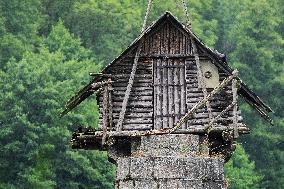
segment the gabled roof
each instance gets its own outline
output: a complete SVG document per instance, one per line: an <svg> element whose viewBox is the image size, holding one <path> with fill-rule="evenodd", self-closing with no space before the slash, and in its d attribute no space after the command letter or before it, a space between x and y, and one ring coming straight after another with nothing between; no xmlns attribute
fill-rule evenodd
<svg viewBox="0 0 284 189"><path fill-rule="evenodd" d="M226 73L231 74L234 70L226 63L225 55L220 53L216 50L214 50L208 47L188 28L169 12L168 11L154 22L143 32L139 36L116 58L102 70L102 73L105 73L107 69L111 67L112 64L123 58L126 54L135 49L138 45L141 39L146 35L157 28L160 24L167 20L173 23L180 29L191 36L191 38L195 41L197 45L201 46L214 60L214 64ZM272 123L272 121L266 113L267 112L272 112L272 109L267 105L251 90L247 86L239 77L238 79L241 83L240 89L238 91L239 94L244 97L244 98L252 107L256 109L261 116L269 122ZM98 78L94 78L92 81L67 102L65 109L63 113L66 113L75 107L88 97L94 93L91 88L92 83L98 80Z"/></svg>

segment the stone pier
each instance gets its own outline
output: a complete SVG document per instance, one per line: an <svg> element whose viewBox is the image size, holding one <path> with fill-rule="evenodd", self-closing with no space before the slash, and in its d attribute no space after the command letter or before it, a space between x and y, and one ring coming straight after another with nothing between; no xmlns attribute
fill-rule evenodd
<svg viewBox="0 0 284 189"><path fill-rule="evenodd" d="M221 189L225 188L224 183L224 160L220 157L209 157L209 155L204 152L204 145L199 135L179 134L171 134L169 135L162 135L144 136L140 138L118 139L109 151L110 160L117 165L117 172L115 184L116 189L206 189Z"/></svg>

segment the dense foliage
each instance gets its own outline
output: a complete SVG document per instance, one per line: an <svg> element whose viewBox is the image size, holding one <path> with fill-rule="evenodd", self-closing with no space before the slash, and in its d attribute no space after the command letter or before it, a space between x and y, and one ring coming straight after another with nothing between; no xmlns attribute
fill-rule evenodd
<svg viewBox="0 0 284 189"><path fill-rule="evenodd" d="M28 0L24 1L12 0L0 0L0 155L0 188L7 189L25 188L32 189L44 188L51 189L113 188L114 166L108 163L105 153L94 151L77 151L70 149L69 140L77 124L96 127L98 114L95 98L89 99L71 113L61 119L58 116L66 100L79 88L88 81L88 71L97 72L123 50L139 33L142 23L147 0L106 0L102 1L90 0ZM232 189L272 188L279 189L284 188L284 143L283 139L284 129L284 31L284 0L237 0L233 1L223 0L187 0L190 16L193 21L193 30L209 45L227 54L230 64L239 70L244 81L272 106L275 112L274 116L275 126L271 127L266 123L245 103L241 106L247 125L252 129L251 134L242 138L235 154L226 167L226 175ZM171 1L154 1L149 23L162 14L165 10L169 10L184 21L182 4Z"/></svg>

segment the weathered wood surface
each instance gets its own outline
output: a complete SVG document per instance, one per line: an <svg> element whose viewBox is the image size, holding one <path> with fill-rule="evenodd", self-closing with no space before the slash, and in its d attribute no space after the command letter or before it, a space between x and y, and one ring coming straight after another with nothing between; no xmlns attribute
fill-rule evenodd
<svg viewBox="0 0 284 189"><path fill-rule="evenodd" d="M150 129L149 124L153 126L153 122L152 118L153 112L153 93L152 64L151 60L143 58L145 59L139 59L137 66L138 67L134 78L132 88L128 98L128 102L126 106L126 112L125 110L124 120L122 124L122 129L132 130L134 129L141 130L145 130L146 127ZM112 70L108 73L113 76L112 78L114 82L112 84L113 91L112 92L112 100L113 124L117 124L125 95L125 93L131 72L131 69L133 65L133 59L127 59L123 61L115 63ZM100 105L103 99L102 95L97 98ZM142 120L139 118L145 118L149 119L147 121L139 122ZM99 121L101 124L102 119L101 116ZM100 106L100 113L102 110Z"/></svg>
<svg viewBox="0 0 284 189"><path fill-rule="evenodd" d="M116 128L117 131L121 131L122 129L122 125L124 120L124 116L126 111L127 105L129 98L132 87L134 82L134 78L136 73L137 66L140 54L142 46L143 39L139 44L137 48L137 51L135 56L133 65L127 87L126 86L125 96L123 100L121 111L119 117L119 119L117 123Z"/></svg>
<svg viewBox="0 0 284 189"><path fill-rule="evenodd" d="M230 76L226 79L218 86L212 91L204 98L200 101L193 107L189 111L186 115L181 118L178 122L170 131L170 133L171 133L180 128L182 124L186 122L189 118L193 116L197 109L203 106L209 99L220 91L224 86L228 85L231 80L235 78L238 74L238 71L234 70L231 76Z"/></svg>
<svg viewBox="0 0 284 189"><path fill-rule="evenodd" d="M154 65L154 110L154 129L160 129L171 128L181 117L181 116L185 114L186 110L186 106L185 101L186 101L185 86L185 70L184 59L155 59L153 63Z"/></svg>
<svg viewBox="0 0 284 189"><path fill-rule="evenodd" d="M215 117L214 118L214 119L210 121L208 125L204 128L207 133L210 133L210 131L214 123L215 123L222 118L222 116L229 112L229 110L233 108L236 104L236 102L233 102L220 113ZM233 120L234 120L233 123L236 124L237 127L237 123L235 119L236 112L233 112L233 117L234 115ZM237 121L242 120L242 118L238 119Z"/></svg>
<svg viewBox="0 0 284 189"><path fill-rule="evenodd" d="M129 96L129 103L127 106L127 115L125 115L125 119L138 119L141 115L149 118L149 114L155 117L151 117L160 124L153 124L156 129L163 128L171 128L178 119L185 115L186 110L191 108L204 97L203 90L197 87L189 87L189 80L194 79L193 83L197 84L196 65L194 67L194 62L185 61L186 65L184 69L180 66L176 67L171 67L181 63L177 61L183 61L183 59L155 59L153 66L160 66L164 65L164 67L158 67L159 71L154 67L154 73L153 84L152 82L152 78L150 74L145 75L141 74L138 74L134 81L133 88ZM120 74L115 82L112 83L113 87L112 104L113 102L113 123L118 119L117 114L121 111L121 107L125 91L127 78ZM220 112L226 108L232 101L232 90L230 86L226 86L225 90L213 97L210 102L213 114ZM181 127L184 129L191 125L203 125L209 123L207 114L208 114L207 110L201 107L197 112L195 116L189 119L187 123ZM218 123L221 124L221 123L225 124L232 123L232 118L233 114L231 109L227 116L222 116ZM151 70L150 62L148 59L138 63L138 65L146 65L143 69ZM189 69L195 71L195 75L187 78ZM237 113L238 122L242 122L242 118L239 111ZM136 129L145 128L139 126L139 122L138 120L134 122L137 124ZM126 121L124 124L128 130L131 127L127 126L131 121ZM221 72L220 80L225 78L226 75ZM157 105L157 100L161 100L162 102ZM155 111L160 114L153 115ZM178 75L176 80L174 79L175 75ZM174 91L174 88L179 88L178 90ZM101 96L98 100L102 101ZM140 122L142 125L147 123ZM186 99L184 100L176 100L178 99ZM157 73L161 74L158 77ZM184 88L180 86L187 86ZM131 65L131 62L127 63ZM135 124L130 124L134 126Z"/></svg>
<svg viewBox="0 0 284 189"><path fill-rule="evenodd" d="M107 108L109 108L108 112L109 126L109 130L112 130L113 128L113 109L112 94L113 89L111 85L112 84L108 84L108 103L109 107ZM111 80L110 78L109 81Z"/></svg>
<svg viewBox="0 0 284 189"><path fill-rule="evenodd" d="M193 48L193 52L195 59L195 63L197 68L197 72L198 84L199 88L201 88L203 93L203 96L205 99L208 94L207 90L205 85L204 74L201 69L200 61L198 52L197 47L195 43L192 43ZM208 115L210 122L212 119L212 111L209 99L206 103L207 113L208 111Z"/></svg>
<svg viewBox="0 0 284 189"><path fill-rule="evenodd" d="M238 82L235 78L232 82L232 86L233 98L233 104L235 104L235 106L233 108L233 123L234 127L233 125L234 129L234 138L238 138L239 136L237 125L238 119L237 110L238 112L237 99L238 95L237 94L237 82Z"/></svg>
<svg viewBox="0 0 284 189"><path fill-rule="evenodd" d="M109 100L108 92L109 93L107 84L104 88L103 99L103 116L102 114L103 118L103 129L102 144L104 145L106 140L107 132L107 128L109 124L108 114L109 102L108 104Z"/></svg>
<svg viewBox="0 0 284 189"><path fill-rule="evenodd" d="M187 98L186 102L188 110L189 109L193 107L193 106L203 98L204 94L202 90L203 89L198 88L197 67L194 60L187 60L186 63L186 78L187 88L186 86ZM232 85L230 84L227 86L223 88L225 89L221 91L221 92L210 99L211 113L212 111L213 117L217 115L213 112L222 112L225 108L231 104L233 99L232 90ZM209 116L205 117L203 116L199 118L199 114L204 113L208 113L207 109L203 107L199 110L197 110L197 112L195 116L189 119L188 124L189 125L198 123L198 125L203 123L203 125L208 124L208 119L203 119L205 118L209 118ZM220 124L220 119L223 124L232 122L233 112L231 108L228 113L226 115L222 115L220 118L219 122ZM219 69L219 75L220 83L228 76L223 71ZM242 122L242 116L241 118L240 113L238 110L237 114L238 122ZM209 93L213 89L207 89Z"/></svg>
<svg viewBox="0 0 284 189"><path fill-rule="evenodd" d="M137 134L136 136L148 135L159 134L167 134L175 132L186 122L188 121L190 117L194 117L193 116L199 108L205 105L207 101L222 90L222 88L229 84L237 75L239 73L235 70L232 75L222 81L221 84L212 90L207 96L197 103L196 103L194 107L192 107L190 111L185 114L176 124L174 127L170 128L162 128L151 130L135 133ZM140 123L151 124L152 119L142 118L137 118L136 121L132 119L131 121L125 123L128 124L138 124ZM203 125L203 131L205 132L208 128L204 128L204 124L202 123L206 122L210 123L211 120L202 118L200 123L196 122ZM225 125L229 125L231 122L227 120L226 121ZM160 118L164 118L163 114ZM176 112L174 115L179 113L180 112ZM222 121L221 117L219 121L217 122ZM146 127L142 128L139 128L142 130ZM215 127L217 128L213 128L214 130L219 128ZM237 126L238 124L239 123L235 123ZM234 123L234 121L233 120L233 125ZM137 127L138 128L142 126Z"/></svg>
<svg viewBox="0 0 284 189"><path fill-rule="evenodd" d="M198 86L198 73L202 76L198 70L197 61L210 61L209 57L199 46L194 44L189 36L178 29L170 23L162 25L154 31L145 37L144 42L141 49L140 56L132 86L131 91L128 95L128 102L125 107L124 121L120 123L123 129L130 129L129 123L137 129L146 128L142 125L152 124L152 128L159 129L172 128L185 113L206 96L206 94L213 90ZM113 80L112 103L113 123L117 125L118 115L121 111L133 64L137 47L133 51L128 53L123 59L113 63L112 68L107 70L106 74L110 75ZM201 107L196 111L196 115L183 124L180 129L185 129L193 125L204 125L209 123L215 113L221 112L232 102L233 98L232 86L225 86L223 91L210 99L207 103L207 107ZM233 110L229 110L227 114L220 117L218 124L232 124ZM148 119L152 115L152 122L140 122L141 126L139 126L140 116L144 117ZM219 69L220 82L229 75ZM238 123L242 122L242 118L238 112L236 117ZM97 97L100 104L102 102L102 95Z"/></svg>
<svg viewBox="0 0 284 189"><path fill-rule="evenodd" d="M108 132L108 137L112 137L116 136L119 137L125 136L134 137L140 136L155 135L161 135L168 134L168 129L164 130L158 130L154 129L156 130L146 130L142 131L138 130L124 130L119 132L115 131L112 131ZM193 126L195 127L190 127L184 130L182 129L177 130L171 133L172 134L181 134L179 133L186 134L201 134L207 132L204 130L204 126ZM82 134L81 139L88 138L92 138L101 137L103 133L102 131L94 131L96 132L90 133L87 135L83 135ZM214 131L213 129L212 132L232 131L233 129L232 127L228 126L220 126L218 127L214 127ZM238 132L244 134L246 134L250 132L250 129L244 125L243 124L239 124L238 127Z"/></svg>
<svg viewBox="0 0 284 189"><path fill-rule="evenodd" d="M175 54L180 55L192 55L191 42L189 35L185 34L186 33L179 29L173 23L165 22L159 27L154 31L151 32L146 38L144 43L142 47L141 56L145 56L149 57L150 54L155 55L158 57L162 54L166 54L170 56L169 57Z"/></svg>

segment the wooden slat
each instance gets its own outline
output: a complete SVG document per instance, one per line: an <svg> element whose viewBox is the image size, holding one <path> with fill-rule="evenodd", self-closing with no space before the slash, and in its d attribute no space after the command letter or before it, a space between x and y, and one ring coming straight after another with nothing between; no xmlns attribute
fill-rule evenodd
<svg viewBox="0 0 284 189"><path fill-rule="evenodd" d="M126 112L125 117L126 118L141 118L141 117L145 118L143 117L148 118L152 118L153 114L153 112L147 112L149 111L143 112L136 112L134 108L134 111ZM117 111L113 113L113 117L116 118L119 116L119 112Z"/></svg>
<svg viewBox="0 0 284 189"><path fill-rule="evenodd" d="M108 110L109 114L108 116L109 120L109 130L112 130L113 128L113 109L112 96L112 92L113 90L111 84L109 84L108 86L108 90L109 94L108 92L109 108Z"/></svg>
<svg viewBox="0 0 284 189"><path fill-rule="evenodd" d="M154 60L153 63L153 86L154 84L153 88L154 92L153 96L154 104L153 110L154 112L154 124L153 122L155 129L157 125L156 115L157 115L158 94L158 87L156 85L157 81L158 83L157 78L158 80L157 75L157 60Z"/></svg>
<svg viewBox="0 0 284 189"><path fill-rule="evenodd" d="M234 133L234 137L236 140L239 136L237 125L238 121L239 121L237 112L238 108L237 103L237 80L235 79L233 79L232 84L233 100L234 107L233 108L233 118L234 130L233 128Z"/></svg>
<svg viewBox="0 0 284 189"><path fill-rule="evenodd" d="M174 107L173 92L173 85L172 87L173 81L173 70L171 69L169 70L168 71L168 85L169 83L168 90L168 112L169 114L173 114L174 112L173 105ZM171 127L174 125L174 119L173 117L169 117L168 120L169 120L168 122L168 126ZM173 64L171 59L169 60L168 61L168 65L172 65Z"/></svg>
<svg viewBox="0 0 284 189"><path fill-rule="evenodd" d="M163 26L163 28L161 30L161 54L165 54L166 52L166 48L167 44L165 40L166 36L165 31L165 26Z"/></svg>
<svg viewBox="0 0 284 189"><path fill-rule="evenodd" d="M152 122L152 118L136 118L134 119L130 118L126 119L125 117L124 122L124 124L122 125L127 124L139 124L137 125L142 124L151 124ZM120 120L117 118L113 120L114 122L115 123L116 123Z"/></svg>
<svg viewBox="0 0 284 189"><path fill-rule="evenodd" d="M130 98L133 97L133 98L139 96L152 96L153 94L153 90L149 90L135 91L134 88L132 92L131 90ZM119 90L118 92L118 90L114 92L116 93L112 95L116 97L116 98L120 98L121 96L125 96L124 95L123 91Z"/></svg>
<svg viewBox="0 0 284 189"><path fill-rule="evenodd" d="M134 80L139 80L145 78L151 79L152 77L152 75L150 74L137 74ZM126 79L130 77L130 74L120 74L122 73L118 74L114 75L114 76L116 79L121 78L126 78Z"/></svg>
<svg viewBox="0 0 284 189"><path fill-rule="evenodd" d="M129 101L129 104L128 102L127 106L132 107L153 107L152 101ZM118 102L114 101L113 103L113 107L118 106L118 107L122 105L124 103L122 102Z"/></svg>
<svg viewBox="0 0 284 189"><path fill-rule="evenodd" d="M156 92L157 98L156 96L157 100L157 105L156 103L157 107L155 108L157 108L156 115L161 115L162 113L162 89L160 85L158 84L161 84L162 80L161 75L161 70L156 67L156 79L155 84L157 84L157 94ZM162 118L160 117L156 117L156 122L155 124L157 129L163 128L162 127ZM159 58L157 61L157 65L155 66L159 66L161 65L161 61Z"/></svg>
<svg viewBox="0 0 284 189"><path fill-rule="evenodd" d="M187 111L186 108L186 94L185 89L186 91L185 86L185 64L183 61L183 66L184 67L180 68L180 80L181 88L180 92L181 94L180 98L181 102L181 115L185 115L186 111ZM186 124L183 124L182 127L182 129L186 129ZM179 118L181 118L180 116Z"/></svg>
<svg viewBox="0 0 284 189"><path fill-rule="evenodd" d="M168 22L165 26L165 31L166 35L165 39L166 49L166 53L169 54L170 53L169 48L170 50L170 45L169 41L170 39L169 30L169 26Z"/></svg>
<svg viewBox="0 0 284 189"><path fill-rule="evenodd" d="M174 102L174 111L176 115L179 115L180 111L180 101L179 92L179 88L175 87L173 88ZM178 69L174 69L173 77L173 81L175 85L179 84L179 71ZM179 116L175 116L174 121L174 123L177 123L178 119L179 121ZM178 63L175 59L174 64L175 65L179 64Z"/></svg>
<svg viewBox="0 0 284 189"><path fill-rule="evenodd" d="M139 91L143 91L148 90L146 91L152 90L152 87L150 86L146 87L137 87L133 88L132 93L134 91L138 92ZM114 91L125 91L126 87L113 87L114 89Z"/></svg>
<svg viewBox="0 0 284 189"><path fill-rule="evenodd" d="M131 130L129 131L134 130L151 130L153 125L152 123L150 124L124 124L123 127L124 130Z"/></svg>
<svg viewBox="0 0 284 189"><path fill-rule="evenodd" d="M144 83L139 83L135 82L134 84L133 82L133 86L134 88L145 87L152 87L151 83L146 83L142 82ZM126 88L127 87L127 83L120 82L117 82L113 83L113 86L114 88L119 87L125 87Z"/></svg>
<svg viewBox="0 0 284 189"><path fill-rule="evenodd" d="M127 113L128 111L138 113L148 112L152 112L153 105L152 105L147 107L143 106L134 106L136 107L132 106L128 106L128 108ZM120 112L121 108L120 106L113 106L113 113L115 113Z"/></svg>
<svg viewBox="0 0 284 189"><path fill-rule="evenodd" d="M102 144L104 145L106 141L106 137L108 124L108 101L109 103L108 96L108 88L107 84L104 88L103 101L103 115L102 113L103 119L103 129Z"/></svg>
<svg viewBox="0 0 284 189"><path fill-rule="evenodd" d="M131 95L129 98L129 103L130 101L133 102L139 101L143 102L141 101L145 102L144 101L148 102L151 101L151 103L153 99L152 96L146 95L148 96L144 95L138 96ZM117 96L115 95L116 98L115 98L114 102L121 102L123 101L123 97L121 96Z"/></svg>
<svg viewBox="0 0 284 189"><path fill-rule="evenodd" d="M202 118L198 119L189 119L188 122L189 125L204 125L204 126L210 122L209 118ZM226 118L222 118L222 117L218 119L219 120L215 122L217 123L221 123L224 122L227 126L230 122L230 124L233 124L233 119L232 117ZM241 123L241 119L239 119L238 123Z"/></svg>
<svg viewBox="0 0 284 189"><path fill-rule="evenodd" d="M168 64L167 65L167 60L162 60L162 64L164 67L161 68L157 67L157 68L162 70L162 75L161 73L162 81L163 86L161 86L162 90L162 97L163 95L162 102L162 115L164 115L168 114L168 109L167 105L168 105L167 99L168 93L167 86L168 82L167 81L168 77L167 79L168 74L167 71L168 73L168 68L166 67ZM163 124L163 128L168 128L168 118L163 116L162 118Z"/></svg>

